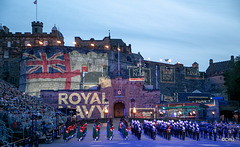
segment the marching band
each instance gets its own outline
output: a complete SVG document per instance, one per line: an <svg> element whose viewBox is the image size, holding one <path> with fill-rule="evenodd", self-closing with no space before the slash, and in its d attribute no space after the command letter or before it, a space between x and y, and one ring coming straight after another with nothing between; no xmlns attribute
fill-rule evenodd
<svg viewBox="0 0 240 147"><path fill-rule="evenodd" d="M139 120L132 120L130 124L130 129L126 120L122 118L119 123L118 130L120 134L124 140L128 140L129 130L132 134L136 136L138 140L141 140L142 132L147 136L155 140L157 135L167 140L171 140L171 136L184 141L186 137L200 142L200 138L212 140L217 142L217 139L226 140L232 139L232 140L236 139L240 139L240 125L232 122L227 123L219 122L196 121L192 121L184 120L186 121L178 120L176 121L172 120L166 121L160 120L156 120L152 121L146 120L143 121L142 126ZM84 119L77 124L75 123L67 123L63 130L63 138L65 142L66 142L75 136L75 133L79 141L83 140L87 133L87 123ZM93 140L99 140L100 134L101 123L98 119L94 121L93 130ZM114 128L112 119L108 119L107 124L107 136L106 136L108 140L113 140L113 132Z"/></svg>

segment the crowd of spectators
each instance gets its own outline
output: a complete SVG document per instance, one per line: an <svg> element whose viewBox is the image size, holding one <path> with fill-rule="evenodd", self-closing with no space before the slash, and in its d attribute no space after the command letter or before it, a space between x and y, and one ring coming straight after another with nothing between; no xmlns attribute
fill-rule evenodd
<svg viewBox="0 0 240 147"><path fill-rule="evenodd" d="M46 130L56 128L57 125L60 125L66 122L66 116L59 112L58 112L52 107L44 103L38 99L18 90L17 88L10 84L0 79L0 119L6 123L7 127L8 127L14 131L23 131L27 135L33 126L34 126L34 130L39 132L41 135L45 134Z"/></svg>

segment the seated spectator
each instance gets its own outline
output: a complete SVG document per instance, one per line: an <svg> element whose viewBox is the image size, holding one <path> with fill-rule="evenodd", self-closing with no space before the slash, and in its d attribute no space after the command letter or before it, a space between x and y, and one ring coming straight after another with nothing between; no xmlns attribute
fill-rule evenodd
<svg viewBox="0 0 240 147"><path fill-rule="evenodd" d="M41 125L41 122L49 122L52 129L53 128L57 126L55 125L56 119L56 112L53 107L50 106L42 102L35 97L33 97L20 91L15 87L8 83L0 79L0 114L1 118L6 124L8 126L15 131L20 130L25 131L25 135L26 134L30 133L27 131L31 130L32 125L33 115L36 115L35 122L34 120L36 126L36 130L43 132L37 134L45 134L44 132L44 128L46 128ZM62 115L58 118L59 122L61 122L65 123L66 119L66 116Z"/></svg>

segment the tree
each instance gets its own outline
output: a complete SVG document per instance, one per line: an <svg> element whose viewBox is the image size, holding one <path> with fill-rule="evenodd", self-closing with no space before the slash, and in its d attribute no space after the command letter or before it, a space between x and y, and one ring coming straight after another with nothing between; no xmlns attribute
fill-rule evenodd
<svg viewBox="0 0 240 147"><path fill-rule="evenodd" d="M235 61L231 63L230 62L230 66L229 70L225 71L223 75L224 77L225 83L223 84L227 86L227 93L229 94L230 100L235 100L240 102L240 56L239 56L237 57L236 57Z"/></svg>

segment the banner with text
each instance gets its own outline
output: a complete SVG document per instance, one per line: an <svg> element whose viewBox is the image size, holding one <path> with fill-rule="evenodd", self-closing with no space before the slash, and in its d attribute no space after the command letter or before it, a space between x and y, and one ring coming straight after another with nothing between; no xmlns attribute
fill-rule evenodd
<svg viewBox="0 0 240 147"><path fill-rule="evenodd" d="M109 101L106 101L105 98L106 96L104 92L94 91L45 91L41 91L41 99L42 101L47 103L58 109L65 108L75 109L76 111L76 115L81 118L89 118L93 119L100 118L105 118L104 109L108 109L109 103Z"/></svg>

